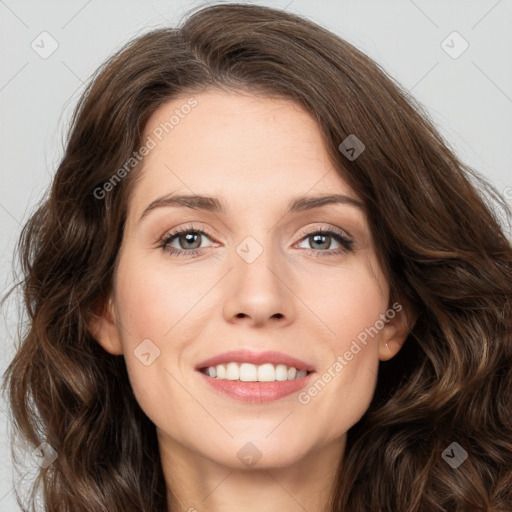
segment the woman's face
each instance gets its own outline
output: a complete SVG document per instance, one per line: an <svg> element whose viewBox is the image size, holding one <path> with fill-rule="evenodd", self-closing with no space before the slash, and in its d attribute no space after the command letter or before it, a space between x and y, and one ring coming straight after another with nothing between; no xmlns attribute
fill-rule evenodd
<svg viewBox="0 0 512 512"><path fill-rule="evenodd" d="M404 310L389 303L389 288L378 261L368 222L357 197L332 167L315 121L304 111L290 101L213 91L173 100L160 107L149 120L143 140L149 150L131 195L112 297L112 316L106 314L96 327L97 339L108 352L124 355L133 391L142 409L156 426L160 442L232 467L258 462L258 467L284 467L331 445L343 446L346 431L360 419L370 403L375 387L379 360L394 356L404 339ZM337 195L341 202L317 201L318 197ZM174 201L181 195L207 198ZM266 351L274 352L252 360L247 352L257 356ZM200 371L210 365L212 377ZM215 363L224 361L224 372ZM304 377L301 368L311 371Z"/></svg>

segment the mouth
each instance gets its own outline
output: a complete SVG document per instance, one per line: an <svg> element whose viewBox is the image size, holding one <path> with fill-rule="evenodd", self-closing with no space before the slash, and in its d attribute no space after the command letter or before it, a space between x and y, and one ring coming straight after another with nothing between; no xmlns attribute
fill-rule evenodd
<svg viewBox="0 0 512 512"><path fill-rule="evenodd" d="M209 387L223 396L250 403L265 403L279 399L298 391L310 383L316 371L313 366L291 356L278 352L268 352L256 353L245 350L224 353L197 364L195 370L199 373Z"/></svg>

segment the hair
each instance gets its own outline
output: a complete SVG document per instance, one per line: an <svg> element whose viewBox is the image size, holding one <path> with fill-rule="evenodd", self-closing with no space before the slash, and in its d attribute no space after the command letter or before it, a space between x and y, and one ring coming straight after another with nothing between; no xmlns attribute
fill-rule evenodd
<svg viewBox="0 0 512 512"><path fill-rule="evenodd" d="M139 407L130 385L123 357L108 354L95 340L89 328L92 319L103 311L112 285L130 194L136 181L137 165L98 199L98 193L141 146L148 118L166 101L213 89L286 99L302 106L316 121L336 171L363 201L378 255L390 284L391 295L411 305L417 318L400 353L381 364L375 393L366 414L348 432L345 454L338 467L329 510L335 512L511 511L512 501L512 249L501 220L512 215L504 198L487 180L457 158L418 102L370 58L326 29L299 16L269 7L241 4L208 5L190 14L178 28L160 28L138 36L107 60L93 75L73 114L64 153L49 191L22 230L17 249L22 275L23 308L28 319L17 350L3 377L17 434L34 447L46 440L59 455L50 466L39 468L31 494L41 487L46 510L53 512L165 511L174 503L172 489L166 489L154 425ZM347 159L338 146L352 133L367 146L357 159ZM456 470L444 461L442 452L456 441L469 455Z"/></svg>

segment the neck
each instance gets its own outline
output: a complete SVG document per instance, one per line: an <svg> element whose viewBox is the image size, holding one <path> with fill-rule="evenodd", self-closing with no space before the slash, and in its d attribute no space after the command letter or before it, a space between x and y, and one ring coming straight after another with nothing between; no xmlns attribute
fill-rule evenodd
<svg viewBox="0 0 512 512"><path fill-rule="evenodd" d="M231 466L220 464L193 451L159 431L159 443L164 475L168 489L174 498L174 503L170 504L169 512L180 510L191 512L230 512L234 510L242 512L281 512L285 510L289 512L328 512L328 506L338 467L344 451L346 436L337 439L319 448L287 467L268 467L257 464L251 468L241 468L240 464Z"/></svg>

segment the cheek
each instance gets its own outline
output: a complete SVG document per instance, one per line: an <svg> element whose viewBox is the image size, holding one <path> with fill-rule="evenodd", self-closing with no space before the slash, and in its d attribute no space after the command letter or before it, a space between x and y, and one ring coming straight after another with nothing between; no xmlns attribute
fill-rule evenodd
<svg viewBox="0 0 512 512"><path fill-rule="evenodd" d="M374 394L378 371L378 341L380 334L380 316L386 312L388 291L382 280L377 281L378 274L369 270L367 265L358 263L346 271L340 272L337 278L318 282L323 285L323 294L315 292L317 309L324 324L328 326L331 333L327 336L318 338L319 348L322 354L322 367L316 380L298 397L301 404L310 409L316 418L323 418L330 438L335 438L349 429L364 415Z"/></svg>
<svg viewBox="0 0 512 512"><path fill-rule="evenodd" d="M202 326L193 320L198 304L211 287L211 279L200 276L185 267L171 267L164 258L159 261L148 262L135 251L131 255L126 254L119 264L116 275L116 300L119 305L116 318L123 347L126 366L133 391L139 404L146 414L155 424L166 425L174 418L179 417L180 408L189 398L178 383L183 379L178 368L189 338L194 336L188 331L198 329Z"/></svg>
<svg viewBox="0 0 512 512"><path fill-rule="evenodd" d="M328 364L330 374L339 375L338 386L350 387L351 395L357 394L359 399L372 395L378 368L378 342L383 324L380 317L386 312L387 302L387 290L382 290L373 273L362 270L358 272L353 272L350 277L345 280L345 285L339 297L338 314L333 320L337 334L331 346L336 355Z"/></svg>
<svg viewBox="0 0 512 512"><path fill-rule="evenodd" d="M353 264L340 269L336 272L325 273L319 272L317 277L309 279L301 283L300 295L326 328L326 333L332 347L339 351L344 349L355 338L366 329L372 327L380 317L386 311L388 298L388 291L381 278L378 282L377 274L367 267L364 261L354 260Z"/></svg>
<svg viewBox="0 0 512 512"><path fill-rule="evenodd" d="M211 286L211 280L206 276L195 273L185 267L171 266L164 257L151 261L147 258L142 258L135 254L120 263L116 277L116 287L121 308L121 319L130 339L134 342L138 339L151 338L162 341L172 336L172 331L193 309L205 295Z"/></svg>

